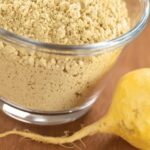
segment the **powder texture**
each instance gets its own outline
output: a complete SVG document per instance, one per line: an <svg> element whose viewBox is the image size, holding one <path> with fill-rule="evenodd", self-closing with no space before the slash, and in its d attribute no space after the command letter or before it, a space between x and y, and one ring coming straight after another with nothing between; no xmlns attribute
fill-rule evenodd
<svg viewBox="0 0 150 150"><path fill-rule="evenodd" d="M104 51L97 55L81 57L77 56L64 56L48 54L36 51L22 46L18 44L13 44L7 41L0 39L0 96L19 106L36 110L50 111L55 110L65 110L77 106L86 101L91 90L106 71L108 71L117 58L121 50L121 49L112 50L108 51ZM129 30L129 20L126 6L123 0L47 0L0 0L0 27L20 35L38 40L44 42L62 44L78 44L93 43L111 39L119 36Z"/></svg>
<svg viewBox="0 0 150 150"><path fill-rule="evenodd" d="M87 95L91 90L96 83L97 80L108 70L119 54L121 50L117 50L110 52L106 52L98 56L84 57L75 57L77 58L66 56L44 55L37 53L28 53L24 51L26 53L21 53L20 49L15 49L15 46L11 47L12 46L3 44L6 42L2 42L0 48L1 49L0 56L0 95L5 98L10 100L21 106L25 106L27 108L38 110L62 110L71 108L80 104L85 101Z"/></svg>
<svg viewBox="0 0 150 150"><path fill-rule="evenodd" d="M127 31L128 27L128 20L127 9L124 0L25 0L27 1L21 0L0 0L0 27L2 27L17 34L25 36L42 41L51 43L68 44L76 44L93 43L111 39L121 35Z"/></svg>

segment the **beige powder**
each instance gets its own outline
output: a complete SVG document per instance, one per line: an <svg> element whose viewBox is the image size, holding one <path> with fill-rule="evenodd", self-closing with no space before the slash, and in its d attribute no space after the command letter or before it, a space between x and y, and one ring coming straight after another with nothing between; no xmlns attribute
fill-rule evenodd
<svg viewBox="0 0 150 150"><path fill-rule="evenodd" d="M29 49L1 40L0 43L0 96L20 106L36 110L61 110L68 109L81 104L86 100L88 94L99 79L109 69L120 53L120 49L102 52L101 54L94 56L79 57L73 56L61 56L43 53L43 52L32 51ZM45 42L61 44L76 44L93 43L114 38L119 36L124 33L129 29L129 22L127 9L123 0L44 0L0 0L0 27L2 27L17 34L21 35Z"/></svg>
<svg viewBox="0 0 150 150"><path fill-rule="evenodd" d="M127 9L124 0L24 0L0 0L0 26L8 30L16 33L20 35L26 36L37 40L51 43L68 44L74 44L93 43L111 39L121 35L122 34L127 31L128 27L128 20Z"/></svg>

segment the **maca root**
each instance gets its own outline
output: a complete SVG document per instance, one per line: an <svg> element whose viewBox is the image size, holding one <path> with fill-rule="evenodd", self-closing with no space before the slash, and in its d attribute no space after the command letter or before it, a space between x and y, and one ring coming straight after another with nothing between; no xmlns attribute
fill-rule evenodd
<svg viewBox="0 0 150 150"><path fill-rule="evenodd" d="M78 131L73 134L74 135L69 136L59 137L55 137L45 136L34 133L27 131L21 131L13 130L5 132L0 134L0 138L3 138L10 135L18 135L22 137L30 139L34 141L40 142L48 144L55 144L59 145L72 143L76 141L80 140L85 137L88 136L93 135L100 132L105 132L106 128L106 126L104 126L104 122L102 125L102 122L98 121L98 122L92 124L86 127L85 127Z"/></svg>

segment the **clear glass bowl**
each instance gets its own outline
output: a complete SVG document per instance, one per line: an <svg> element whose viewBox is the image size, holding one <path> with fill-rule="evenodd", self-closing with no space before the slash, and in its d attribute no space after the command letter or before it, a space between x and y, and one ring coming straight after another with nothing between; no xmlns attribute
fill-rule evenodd
<svg viewBox="0 0 150 150"><path fill-rule="evenodd" d="M0 107L3 112L15 119L28 123L42 125L50 125L66 123L73 121L84 115L89 110L96 100L100 98L101 93L106 83L101 81L101 78L106 75L119 56L124 46L133 40L143 29L148 19L150 11L149 0L126 0L128 6L129 14L131 18L131 29L122 36L112 40L93 44L83 45L64 45L48 44L36 41L19 36L0 28L0 49L3 53L7 52L12 58L1 56L0 63L1 63L0 76ZM36 58L34 57L36 52Z"/></svg>

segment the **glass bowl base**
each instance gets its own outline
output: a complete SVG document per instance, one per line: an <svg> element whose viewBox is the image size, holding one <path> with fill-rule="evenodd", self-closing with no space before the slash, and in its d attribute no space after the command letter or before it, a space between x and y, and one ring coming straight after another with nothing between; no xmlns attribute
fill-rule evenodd
<svg viewBox="0 0 150 150"><path fill-rule="evenodd" d="M0 109L8 116L22 122L30 124L39 125L57 125L67 123L74 121L78 119L84 115L88 112L92 105L85 108L81 110L68 113L58 114L49 114L33 112L29 112L25 110L18 108L5 102L0 100Z"/></svg>

